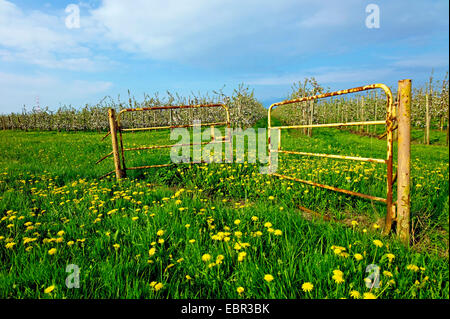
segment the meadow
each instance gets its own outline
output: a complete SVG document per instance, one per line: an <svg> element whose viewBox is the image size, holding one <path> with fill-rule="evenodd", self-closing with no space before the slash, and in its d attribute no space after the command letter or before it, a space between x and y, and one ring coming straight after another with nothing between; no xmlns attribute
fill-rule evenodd
<svg viewBox="0 0 450 319"><path fill-rule="evenodd" d="M385 211L384 205L259 173L260 163L238 163L186 164L143 171L128 171L128 178L117 182L113 175L101 180L97 178L113 168L112 158L95 165L95 161L111 150L110 138L100 141L104 133L82 132L0 131L1 146L0 195L0 298L354 298L449 298L448 230L449 220L449 148L442 145L412 144L412 239L409 247L399 242L394 235L384 237L381 233ZM293 156L280 157L279 171L294 176L383 197L386 185L383 167L377 164ZM384 158L386 150L386 141L335 129L314 130L312 138L291 130L283 133L283 145L286 149ZM126 146L172 143L167 130L154 133L136 133L123 135ZM143 151L127 154L127 163L140 165L169 162L169 150L163 151ZM76 264L80 270L80 288L66 287L66 266ZM433 131L436 141L445 141L445 132ZM372 273L366 268L375 264L380 272ZM314 210L315 214L303 212L300 206ZM264 119L255 126L264 126Z"/></svg>

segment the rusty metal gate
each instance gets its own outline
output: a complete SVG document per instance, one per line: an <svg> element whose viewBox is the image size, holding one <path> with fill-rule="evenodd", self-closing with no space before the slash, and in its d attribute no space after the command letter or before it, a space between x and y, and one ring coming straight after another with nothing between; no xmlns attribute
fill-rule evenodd
<svg viewBox="0 0 450 319"><path fill-rule="evenodd" d="M101 179L116 172L116 179L126 177L126 170L132 170L162 167L173 165L173 163L169 163L128 167L126 165L125 156L125 152L142 150L161 149L182 146L204 145L212 143L228 143L228 150L232 155L232 145L230 116L229 111L227 106L223 104L201 104L199 105L183 105L158 107L132 108L122 109L118 114L116 120L115 109L109 109L108 114L109 118L110 130L103 138L103 139L110 135L112 140L112 151L98 160L96 164L101 162L110 156L114 156L114 161L115 169L102 176ZM122 128L121 119L123 113L131 112L163 110L186 109L192 109L209 108L224 108L226 115L226 121L220 122L213 122L194 124L177 125L131 128ZM211 126L211 141L206 142L183 144L159 145L151 145L129 148L124 147L123 138L123 133L139 131L164 130L175 128L187 128L197 126ZM226 126L227 132L223 138L216 139L214 133L215 127ZM119 136L119 142L117 138L117 132Z"/></svg>
<svg viewBox="0 0 450 319"><path fill-rule="evenodd" d="M387 210L385 226L385 234L390 231L395 212L396 203L393 202L393 185L395 181L393 174L393 131L397 128L393 126L396 119L396 112L391 90L385 84L374 84L364 86L317 95L304 97L272 104L268 110L269 146L269 172L274 176L295 181L314 186L379 202L387 204ZM386 165L387 185L387 189L386 198L383 198L318 183L276 173L273 168L272 157L276 153L294 154L298 155L358 161L363 161L382 164ZM341 95L371 90L382 89L386 96L386 119L381 121L367 121L340 123L320 124L292 125L271 127L271 113L273 109L279 106L289 104L331 97ZM379 125L381 124L386 125L386 129L387 151L385 159L370 158L329 154L321 154L295 151L283 150L281 146L281 129L319 128L328 127L339 127L363 125ZM273 132L278 132L278 145L276 149L272 149L271 139Z"/></svg>

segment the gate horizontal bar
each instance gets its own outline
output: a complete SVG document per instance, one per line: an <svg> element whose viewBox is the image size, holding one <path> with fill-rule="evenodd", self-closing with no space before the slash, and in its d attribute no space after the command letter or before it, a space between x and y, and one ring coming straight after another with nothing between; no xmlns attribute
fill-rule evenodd
<svg viewBox="0 0 450 319"><path fill-rule="evenodd" d="M201 164L208 163L210 162L202 161L200 162L184 162L178 163L160 164L150 165L134 167L128 167L125 169L130 170L134 170L151 168L164 167L173 166L171 165L188 164Z"/></svg>
<svg viewBox="0 0 450 319"><path fill-rule="evenodd" d="M278 106L288 104L301 102L318 99L353 93L370 90L379 88L383 90L386 94L388 101L388 105L392 105L392 94L389 88L385 84L378 83L349 89L332 92L311 96L308 96L296 99L282 101L277 103L272 104L269 109L275 106Z"/></svg>
<svg viewBox="0 0 450 319"><path fill-rule="evenodd" d="M121 127L120 131L135 131L154 130L162 129L179 128L183 128L199 126L214 126L227 125L230 123L226 122L217 122L215 123L206 123L192 124L180 125L170 126L152 127L134 128L126 129L122 129Z"/></svg>
<svg viewBox="0 0 450 319"><path fill-rule="evenodd" d="M283 175L277 173L273 173L272 175L280 177L286 179L292 180L306 184L326 189L338 192L344 193L350 195L372 200L380 202L387 203L387 199L369 195L356 192L339 188L332 186L321 184L310 181L300 179Z"/></svg>
<svg viewBox="0 0 450 319"><path fill-rule="evenodd" d="M273 129L288 129L303 128L307 128L328 127L335 127L348 126L369 125L381 125L379 124L385 125L387 121L383 121L379 120L381 121L369 121L357 122L339 123L319 124L294 125L290 126L274 126L270 128Z"/></svg>
<svg viewBox="0 0 450 319"><path fill-rule="evenodd" d="M346 156L342 155L328 154L313 153L301 152L292 151L280 150L271 150L271 152L276 152L281 153L292 154L308 156L312 156L330 158L361 161L379 163L386 164L387 161L383 159L366 158L362 157Z"/></svg>
<svg viewBox="0 0 450 319"><path fill-rule="evenodd" d="M133 151L142 150L157 149L174 147L187 146L201 145L212 144L226 143L230 141L225 138L226 139L220 140L216 140L208 142L196 143L182 144L162 145L150 146L146 146L134 148L124 148L124 151Z"/></svg>
<svg viewBox="0 0 450 319"><path fill-rule="evenodd" d="M143 111L160 110L175 109L196 108L220 107L228 108L225 105L221 104L199 104L197 105L188 105L168 106L149 107L139 108L129 108L123 109L119 112L121 113L128 112Z"/></svg>
<svg viewBox="0 0 450 319"><path fill-rule="evenodd" d="M169 163L171 164L163 164L151 165L135 167L126 167L126 170L134 170L150 168L163 167L171 166L175 164L173 163Z"/></svg>

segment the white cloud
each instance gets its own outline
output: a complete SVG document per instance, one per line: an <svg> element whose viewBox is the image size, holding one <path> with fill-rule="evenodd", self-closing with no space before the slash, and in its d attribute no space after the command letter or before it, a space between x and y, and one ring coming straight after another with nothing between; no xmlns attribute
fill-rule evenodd
<svg viewBox="0 0 450 319"><path fill-rule="evenodd" d="M124 1L120 0L103 0L94 9L90 3L80 2L81 14L81 29L66 29L64 21L66 14L64 10L43 12L39 11L25 11L7 0L0 0L0 50L8 50L0 58L34 64L47 68L59 68L72 70L97 71L111 66L111 60L97 53L102 49L108 55L117 51L146 59L177 61L211 61L216 65L223 61L233 59L249 59L256 54L263 56L293 56L305 53L335 51L344 52L358 46L411 37L433 30L433 26L445 24L437 13L417 14L425 9L428 4L410 3L411 10L404 10L400 4L387 2L380 5L383 27L375 32L366 28L364 23L366 16L365 3L358 0L339 2L332 0L245 0L151 0ZM434 3L432 12L439 12L446 4Z"/></svg>
<svg viewBox="0 0 450 319"><path fill-rule="evenodd" d="M92 19L106 27L106 37L117 44L121 49L129 52L138 53L158 59L168 59L181 57L185 55L193 55L204 51L208 51L213 47L219 49L221 43L228 38L235 37L251 32L256 28L250 24L252 14L260 17L262 12L268 15L266 20L259 21L258 27L262 27L270 21L270 11L274 6L272 1L259 0L239 1L235 0L225 1L195 0L191 1L173 0L156 0L152 1L138 0L133 3L115 0L105 0L100 7L92 11ZM279 1L277 5L283 7L283 3L290 1Z"/></svg>
<svg viewBox="0 0 450 319"><path fill-rule="evenodd" d="M91 25L89 19L85 19L86 26L82 32L77 32L66 28L64 22L65 15L52 15L37 11L25 12L11 2L4 0L0 0L0 58L9 62L18 62L36 65L47 68L89 71L97 71L107 66L109 62L107 58L95 54L85 43L92 42L97 35Z"/></svg>

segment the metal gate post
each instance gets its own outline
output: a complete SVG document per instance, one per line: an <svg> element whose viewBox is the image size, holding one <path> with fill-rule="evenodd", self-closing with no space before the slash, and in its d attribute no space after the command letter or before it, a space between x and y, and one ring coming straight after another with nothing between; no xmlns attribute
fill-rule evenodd
<svg viewBox="0 0 450 319"><path fill-rule="evenodd" d="M410 231L410 118L411 96L411 79L407 79L398 81L399 100L398 123L398 169L397 192L397 201L398 205L397 220L397 234L401 240L408 244L409 244Z"/></svg>

